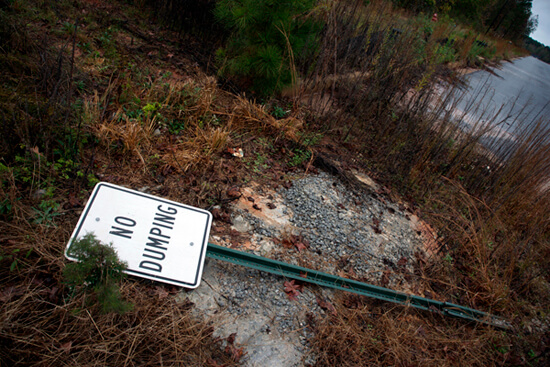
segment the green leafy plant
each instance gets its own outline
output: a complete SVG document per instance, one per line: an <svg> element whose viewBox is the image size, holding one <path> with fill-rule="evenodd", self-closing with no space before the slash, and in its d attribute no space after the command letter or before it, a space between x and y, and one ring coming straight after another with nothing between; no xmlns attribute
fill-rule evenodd
<svg viewBox="0 0 550 367"><path fill-rule="evenodd" d="M284 118L289 112L288 110L284 110L283 108L279 106L275 106L271 114L272 114L272 116L278 119Z"/></svg>
<svg viewBox="0 0 550 367"><path fill-rule="evenodd" d="M127 107L125 107L127 106L123 107L124 114L123 116L122 114L118 117L119 121L123 121L124 115L129 118L130 119L141 119L142 114L143 116L144 111L143 109Z"/></svg>
<svg viewBox="0 0 550 367"><path fill-rule="evenodd" d="M455 61L457 57L456 52L452 46L449 41L448 43L447 43L443 45L439 45L435 48L436 64L442 64Z"/></svg>
<svg viewBox="0 0 550 367"><path fill-rule="evenodd" d="M11 201L9 198L5 198L2 200L0 200L0 218L3 217L9 219L11 219L13 206Z"/></svg>
<svg viewBox="0 0 550 367"><path fill-rule="evenodd" d="M75 25L69 22L64 22L62 25L62 32L68 35L72 35L74 33L75 29Z"/></svg>
<svg viewBox="0 0 550 367"><path fill-rule="evenodd" d="M60 204L51 199L47 199L49 200L44 200L39 203L38 208L33 208L34 213L34 217L33 222L36 224L41 224L47 226L55 226L54 222L54 218L60 214L59 212Z"/></svg>
<svg viewBox="0 0 550 367"><path fill-rule="evenodd" d="M317 145L323 137L323 133L313 132L299 132L297 135L299 138L300 143L305 147L309 147Z"/></svg>
<svg viewBox="0 0 550 367"><path fill-rule="evenodd" d="M152 115L162 107L162 105L158 102L154 102L152 103L147 103L142 109L144 113L148 115Z"/></svg>
<svg viewBox="0 0 550 367"><path fill-rule="evenodd" d="M311 153L309 150L295 149L294 154L288 164L290 167L294 167L299 166L305 162L307 160L311 158Z"/></svg>
<svg viewBox="0 0 550 367"><path fill-rule="evenodd" d="M67 264L64 270L64 276L66 284L74 291L92 292L95 296L103 313L117 312L121 314L131 310L134 305L123 300L119 287L120 282L125 278L124 270L127 268L127 264L119 259L115 250L111 245L102 244L94 235L89 233L80 239L73 241L69 249L69 255L77 259L78 262Z"/></svg>
<svg viewBox="0 0 550 367"><path fill-rule="evenodd" d="M25 152L25 155L19 155L15 156L15 164L13 167L13 174L15 179L24 183L32 183L37 175L35 171L34 164L33 160L29 152Z"/></svg>
<svg viewBox="0 0 550 367"><path fill-rule="evenodd" d="M89 187L93 187L100 181L93 173L89 173L86 178L87 178L87 182ZM80 174L83 171L79 171ZM83 176L83 173L82 174Z"/></svg>
<svg viewBox="0 0 550 367"><path fill-rule="evenodd" d="M75 170L76 165L74 161L70 159L60 158L58 160L53 163L53 166L54 170L59 177L68 180L73 174Z"/></svg>
<svg viewBox="0 0 550 367"><path fill-rule="evenodd" d="M90 42L86 42L84 43L78 43L78 45L77 45L80 49L88 54L90 54L94 51L93 50L92 46Z"/></svg>
<svg viewBox="0 0 550 367"><path fill-rule="evenodd" d="M116 58L117 56L116 42L113 38L113 34L115 34L117 30L113 26L107 28L104 33L99 36L98 41L101 45L104 51L104 55L109 58Z"/></svg>
<svg viewBox="0 0 550 367"><path fill-rule="evenodd" d="M20 252L19 248L15 249L13 249L10 253L6 253L2 250L0 248L0 263L6 260L10 263L9 269L11 273L12 272L16 270L21 262L19 258L17 256ZM26 259L29 257L32 252L32 248L28 250L24 257Z"/></svg>
<svg viewBox="0 0 550 367"><path fill-rule="evenodd" d="M269 165L265 156L259 153L256 153L256 157L252 159L252 156L250 159L246 164L250 167L252 164L252 168L255 173L261 173L261 172L269 167Z"/></svg>
<svg viewBox="0 0 550 367"><path fill-rule="evenodd" d="M163 124L164 125L168 128L169 133L173 135L179 135L184 129L185 131L185 121L183 120L171 120Z"/></svg>

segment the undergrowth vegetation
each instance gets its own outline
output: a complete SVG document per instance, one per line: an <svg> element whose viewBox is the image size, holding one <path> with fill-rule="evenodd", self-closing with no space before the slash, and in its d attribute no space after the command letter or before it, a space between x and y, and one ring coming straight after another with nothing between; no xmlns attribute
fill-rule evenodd
<svg viewBox="0 0 550 367"><path fill-rule="evenodd" d="M242 1L217 1L215 12L217 18L225 24L232 33L227 46L217 51L217 57L221 66L219 70L221 74L240 78L241 84L261 95L269 95L280 91L283 87L296 83L295 61L308 59L314 46L316 32L320 28L320 24L314 21L312 17L305 17L316 5L316 0L298 0L281 2L277 1L248 0Z"/></svg>
<svg viewBox="0 0 550 367"><path fill-rule="evenodd" d="M127 264L119 259L115 249L110 245L106 245L97 240L93 234L89 233L79 239L72 242L68 254L78 261L67 264L63 272L65 282L68 286L73 294L81 292L88 293L91 289L103 313L116 312L122 314L131 310L133 306L122 299L119 288L121 282L125 277L124 271L127 269Z"/></svg>
<svg viewBox="0 0 550 367"><path fill-rule="evenodd" d="M427 15L412 16L384 1L340 1L292 2L287 8L280 2L219 1L217 9L213 1L104 1L100 0L43 2L1 1L0 88L0 218L3 232L0 236L0 358L8 364L137 365L236 365L243 355L224 347L228 341L213 338L213 328L190 315L192 305L175 302L174 289L134 279L122 281L119 293L135 307L108 309L87 301L86 292L73 292L79 281L68 286L63 278L63 250L92 187L101 180L143 189L174 200L201 207L220 207L216 220L225 220L228 189L252 180L277 185L309 170L318 155L327 152L366 172L388 188L389 198L402 197L435 229L436 247L429 258L416 258L416 276L433 297L504 316L514 327L506 332L462 323L354 297L341 298L335 314L311 321L315 336L311 342L320 365L544 365L548 360L549 275L550 233L549 135L547 118L526 124L509 139L490 138L496 117L474 122L467 129L458 124L471 111L455 112L460 95L460 80L451 67L481 66L485 59L507 59L521 52L504 40L483 36L445 16L435 23ZM236 86L265 99L260 102L229 92ZM223 45L223 25L231 25L234 37ZM277 11L265 13L267 4L275 3Z"/></svg>
<svg viewBox="0 0 550 367"><path fill-rule="evenodd" d="M346 366L393 365L412 366L416 365L429 366L479 366L502 365L510 360L510 348L505 334L497 331L489 332L482 327L469 327L453 320L420 316L417 311L400 308L386 308L352 295L344 295L337 303L336 313L328 319L312 324L316 334L312 343L319 351L317 366ZM519 363L516 358L513 363Z"/></svg>
<svg viewBox="0 0 550 367"><path fill-rule="evenodd" d="M495 129L496 120L476 123L466 131L456 123L456 101L457 91L443 82L446 90L442 94L436 82L446 76L437 55L442 45L439 41L447 32L445 23L432 24L423 37L405 28L406 23L383 2L373 2L364 10L356 2L353 8L345 2L332 8L328 17L336 20L327 26L319 44L323 45L315 64L315 72L305 76L299 99L317 113L319 126L357 149L361 161L380 179L415 201L439 229L441 253L449 253L454 260L454 266L445 271L439 257L428 262L429 277L455 285L451 287L434 286L449 299L497 311L509 310L531 291L540 296L545 293L544 276L549 269L538 260L548 255L548 239L549 221L545 214L549 209L547 172L549 167L548 121L543 117L530 123L524 122L511 143L505 139L494 139L483 148L478 144L486 134ZM334 62L331 57L340 50L330 42L337 33L350 40L341 51L340 62ZM358 53L361 44L366 52ZM458 117L464 119L469 110ZM534 296L533 301L543 307Z"/></svg>

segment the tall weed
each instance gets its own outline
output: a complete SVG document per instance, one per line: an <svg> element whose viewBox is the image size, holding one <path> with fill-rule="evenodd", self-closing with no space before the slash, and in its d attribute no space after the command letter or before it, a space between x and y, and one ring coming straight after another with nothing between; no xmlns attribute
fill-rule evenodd
<svg viewBox="0 0 550 367"><path fill-rule="evenodd" d="M514 132L512 139L502 137L499 132L499 113L508 111L509 105L497 111L486 111L483 99L490 97L486 88L478 89L476 101L458 111L459 102L463 95L457 85L440 82L450 75L441 64L444 60L444 47L451 47L449 38L443 45L440 41L456 30L447 24L434 24L400 19L388 4L375 1L366 6L357 2L341 2L333 6L323 15L327 25L320 37L316 58L300 69L307 75L301 82L297 102L310 108L321 128L359 151L363 163L381 179L418 203L445 236L440 255L431 260L431 273L452 286L438 289L456 302L507 313L516 307L515 297L529 289L532 305L538 304L548 267L539 256L548 253L549 226L548 221L548 175L550 159L548 121L543 118ZM480 55L492 51L472 34L465 37L457 34L453 46L455 58L473 61ZM453 258L452 266L444 268L442 260L446 253Z"/></svg>

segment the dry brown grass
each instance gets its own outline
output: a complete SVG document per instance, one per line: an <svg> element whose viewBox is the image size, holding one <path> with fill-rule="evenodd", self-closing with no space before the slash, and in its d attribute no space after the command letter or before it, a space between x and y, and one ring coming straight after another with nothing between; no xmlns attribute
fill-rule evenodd
<svg viewBox="0 0 550 367"><path fill-rule="evenodd" d="M133 310L123 315L113 314L102 314L93 297L80 294L74 294L64 285L60 275L64 264L63 251L70 234L71 224L76 219L73 214L63 223L57 220L57 226L51 227L34 224L26 219L32 216L26 212L27 205L19 204L18 217L3 223L0 239L2 255L13 254L18 260L17 267L10 269L11 258L0 261L0 358L2 365L43 366L61 365L96 366L114 365L119 366L156 365L193 366L237 365L232 355L223 351L223 340L214 340L212 336L213 327L191 316L190 309L193 305L177 302L172 294L174 289L131 279L122 284L121 291L126 299L134 304Z"/></svg>
<svg viewBox="0 0 550 367"><path fill-rule="evenodd" d="M198 128L195 129L194 138L189 139L173 146L173 150L165 154L161 159L167 164L179 171L186 172L190 169L195 168L199 166L206 167L211 164L215 156L224 150L230 140L229 131L220 127L206 130Z"/></svg>
<svg viewBox="0 0 550 367"><path fill-rule="evenodd" d="M278 120L268 113L265 106L261 105L242 96L235 96L217 88L215 79L206 76L203 80L184 82L171 79L163 82L153 83L151 87L143 90L135 89L130 93L133 97L149 103L156 103L154 113L142 113L137 117L130 118L127 112L129 108L139 111L143 106L133 106L127 103L119 105L116 111L103 112L107 109L106 101L113 100L111 94L121 82L117 80L112 81L101 98L96 94L84 106L85 119L104 146L110 149L122 147L122 153L128 152L139 158L144 169L148 169L145 157L158 153L166 166L179 172L185 172L198 167L208 167L230 144L233 136L242 136L242 134L256 134L273 136L296 141L304 123L300 118L291 116ZM175 132L171 130L170 124L178 124L179 130Z"/></svg>
<svg viewBox="0 0 550 367"><path fill-rule="evenodd" d="M473 134L466 134L454 121L452 100L447 99L455 89L434 104L433 77L448 77L448 73L434 62L435 48L449 30L445 24L436 24L424 45L425 53L420 63L415 49L414 29L406 28L396 40L384 36L402 25L387 15L369 12L357 20L351 5L343 2L331 9L331 16L340 20L327 25L315 68L303 85L311 85L317 99L325 101L325 110L313 109L311 102L308 107L326 133L355 150L366 168L375 174L379 180L412 199L424 213L423 217L437 231L441 249L429 259L419 261L417 271L434 297L501 315L513 322L517 335L505 334L501 340L507 351L499 353L489 340L497 334L489 329L474 330L473 353L463 352L460 348L470 345L472 330L451 322L440 328L440 333L421 337L402 319L411 315L380 311L386 321L377 323L380 342L372 342L372 335L363 330L366 323L374 324L378 318L368 318L369 309L357 311L347 319L321 321L325 327L316 338L315 348L323 356L320 365L490 365L531 363L545 364L544 349L537 343L547 335L549 294L547 258L550 244L548 173L550 169L547 118L514 132L513 143L494 138L488 150L479 147L483 135L494 132L497 117L483 111L483 103L471 104L460 118L475 112L481 113L485 121L470 121ZM358 34L365 34L364 43L376 42L369 51L360 55L350 51L336 61L339 49L334 40L352 39ZM472 33L458 46L460 60L468 61L477 36ZM358 72L369 77L352 80L343 78L316 89L315 84L339 75L349 75ZM528 336L526 325L547 323L534 331L536 337ZM539 355L528 362L527 353ZM438 354L445 347L454 353ZM484 98L484 90L479 90L478 101ZM417 344L425 346L426 350L418 349ZM416 89L414 99L409 91Z"/></svg>
<svg viewBox="0 0 550 367"><path fill-rule="evenodd" d="M439 233L442 251L417 265L417 274L436 297L502 315L514 324L514 335L402 308L348 297L338 303L338 316L316 319L316 334L312 342L319 365L359 366L364 365L513 365L545 363L544 346L547 328L529 328L548 314L548 225L549 202L539 189L547 180L549 150L533 134L508 165L496 164L490 176L484 168L492 158L480 156L467 138L449 148L449 138L456 137L457 129L446 121L434 130L435 117L426 118L429 78L441 72L428 57L420 61L414 51L415 32L398 13L391 13L388 1L373 1L367 12L349 11L363 8L363 1L322 3L316 12L329 21L317 61L302 66L305 83L295 101L295 107L309 97L322 101L321 111L309 103L311 130L354 150L353 164L361 165L377 175L379 179L421 206L426 218ZM7 364L50 365L192 365L236 364L211 335L211 328L191 317L186 307L176 303L167 289L131 279L122 286L123 295L136 305L127 315L101 315L90 297L72 296L62 283L63 249L88 190L81 183L52 176L58 201L65 206L51 227L32 223L33 209L41 200L31 198L38 187L47 178L40 161L32 161L31 184L14 177L11 170L2 180L0 195L14 205L9 217L2 214L0 241L3 254L13 256L0 261L0 359ZM101 139L99 147L90 147L82 154L89 158L88 171L102 173L110 181L135 187L162 183L161 194L196 206L223 201L224 186L243 182L239 170L251 171L243 162L222 153L234 144L251 144L258 137L267 137L272 142L298 142L306 127L298 109L285 119L275 119L263 105L218 90L214 77L159 78L160 70L144 73L146 61L126 76L114 77L90 97L84 106L83 122ZM337 60L338 40L355 37L365 30L364 47L374 47L371 53L351 52ZM107 79L98 69L113 60L94 58L90 66L96 77ZM445 35L444 25L437 26L427 47L435 47L434 39ZM407 100L407 92L419 85L419 98ZM154 114L143 113L143 106L158 103ZM474 39L468 39L462 51L467 57ZM389 35L394 27L404 32L394 40ZM14 256L19 263L10 270ZM441 169L451 161L448 171ZM307 95L310 81L312 94Z"/></svg>
<svg viewBox="0 0 550 367"><path fill-rule="evenodd" d="M111 121L102 122L95 127L96 131L96 136L103 142L108 145L118 142L122 142L123 146L125 152L129 152L139 157L145 168L145 162L141 153L149 149L152 137L156 127L156 123L154 118L142 122L130 119L119 111Z"/></svg>
<svg viewBox="0 0 550 367"><path fill-rule="evenodd" d="M337 315L324 318L313 325L315 336L311 342L317 352L317 366L474 366L499 366L510 359L509 346L503 334L474 325L467 325L437 316L431 316L399 306L389 309L378 305L373 301L353 296L344 296L336 304Z"/></svg>
<svg viewBox="0 0 550 367"><path fill-rule="evenodd" d="M26 288L9 288L9 295L4 291L3 297L9 300L4 301L0 310L2 321L0 358L7 365L56 365L103 366L108 365L127 366L150 365L198 366L214 365L214 361L228 366L237 364L222 351L221 344L213 341L211 327L192 318L189 311L190 305L177 304L171 296L162 296L168 291L151 288L144 294L145 287L130 283L125 284L121 290L124 296L134 303L134 310L124 315L109 314L103 316L81 296L62 300L68 294L45 284L46 280L36 276L34 283Z"/></svg>
<svg viewBox="0 0 550 367"><path fill-rule="evenodd" d="M231 125L236 129L243 128L249 131L264 131L264 133L277 137L282 137L294 141L298 141L298 133L303 129L303 121L299 118L292 116L282 119L276 119L266 111L266 107L255 102L247 99L243 96L239 96L235 101L229 120Z"/></svg>
<svg viewBox="0 0 550 367"><path fill-rule="evenodd" d="M112 93L118 86L120 82L111 78L108 85L104 91L100 96L97 90L84 102L83 115L83 121L104 145L109 146L122 145L123 151L131 153L140 159L145 169L145 162L142 154L150 150L153 134L158 125L154 115L145 116L143 120L141 119L129 118L120 107L115 111L108 109Z"/></svg>

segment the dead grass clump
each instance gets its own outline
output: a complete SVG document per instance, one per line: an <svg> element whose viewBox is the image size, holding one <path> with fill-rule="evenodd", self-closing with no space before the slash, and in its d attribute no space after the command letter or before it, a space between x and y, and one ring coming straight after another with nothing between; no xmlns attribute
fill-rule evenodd
<svg viewBox="0 0 550 367"><path fill-rule="evenodd" d="M292 116L281 119L277 119L268 113L265 106L261 105L242 96L230 98L231 111L227 113L222 106L215 107L212 102L215 98L216 90L204 92L212 97L199 99L204 101L200 107L190 109L192 114L188 119L188 126L187 133L180 138L178 143L173 146L170 152L163 155L163 160L172 167L180 171L187 171L199 165L208 165L213 157L226 149L231 140L231 135L248 134L271 136L276 140L280 138L287 139L295 142L299 140L299 135L303 128L303 120Z"/></svg>
<svg viewBox="0 0 550 367"><path fill-rule="evenodd" d="M425 316L414 310L399 306L392 308L379 306L374 301L352 295L345 295L335 304L336 314L315 320L314 325L315 336L311 342L316 351L317 366L365 366L369 365L416 366L497 366L511 360L509 340L506 335L480 325L467 325L458 321L437 316Z"/></svg>
<svg viewBox="0 0 550 367"><path fill-rule="evenodd" d="M123 144L124 150L126 152L130 152L137 155L145 166L145 162L141 153L141 151L150 147L150 143L155 129L155 123L154 119L143 123L128 118L127 116L115 115L112 121L100 123L96 128L98 138L106 144L111 145L120 142Z"/></svg>
<svg viewBox="0 0 550 367"><path fill-rule="evenodd" d="M448 192L445 200L433 198L429 201L439 211L430 214L439 229L443 229L444 233L452 237L447 238L447 248L442 250L442 254L430 265L434 267L429 274L439 274L439 278L453 279L452 284L462 284L466 283L468 292L457 301L496 311L501 312L510 306L511 297L511 271L515 266L515 260L507 264L504 259L509 260L515 256L509 253L508 242L517 244L517 238L502 238L496 243L494 237L495 233L506 233L506 228L497 215L490 216L491 210L484 203L468 194L458 183L450 183L457 188L452 192ZM446 293L448 297L457 296L458 289L447 289ZM465 273L465 280L456 272L457 266ZM457 240L461 245L452 243Z"/></svg>
<svg viewBox="0 0 550 367"><path fill-rule="evenodd" d="M550 270L545 260L550 252L550 225L547 213L550 209L550 197L541 194L539 186L519 186L514 193L503 191L503 196L491 196L490 200L499 199L501 204L491 201L486 201L475 195L458 183L447 179L437 190L432 190L426 201L426 217L439 231L443 244L438 255L432 257L421 271L433 290L452 302L469 305L475 308L502 315L512 321L520 330L534 321L541 323L549 322L545 311L550 300L547 274ZM537 333L545 332L543 327Z"/></svg>
<svg viewBox="0 0 550 367"><path fill-rule="evenodd" d="M153 365L196 366L236 365L235 355L224 351L223 340L213 340L211 326L192 317L190 313L192 305L177 302L173 295L179 290L132 279L126 281L121 288L122 297L134 304L134 310L121 315L115 313L103 314L100 306L92 296L74 293L64 282L61 275L64 264L63 250L76 220L76 215L67 213L63 219L56 219L56 226L37 225L28 220L28 212L3 223L0 242L0 359L3 365L71 365L86 366L109 365L124 366Z"/></svg>
<svg viewBox="0 0 550 367"><path fill-rule="evenodd" d="M293 141L298 141L298 134L301 130L303 126L303 121L293 116L281 119L277 119L267 112L265 106L258 104L254 101L249 100L242 96L238 96L235 102L235 105L231 112L229 123L237 129L240 127L250 131L261 131L265 134L274 135L277 137L283 137Z"/></svg>
<svg viewBox="0 0 550 367"><path fill-rule="evenodd" d="M221 153L226 147L230 140L229 131L223 128L213 128L206 130L197 127L194 134L194 138L189 138L182 142L173 146L170 152L163 155L162 159L166 164L175 169L182 172L186 172L189 170L200 166L204 168L208 167L212 162L213 157L217 154Z"/></svg>
<svg viewBox="0 0 550 367"><path fill-rule="evenodd" d="M125 297L135 303L135 309L123 315L113 314L102 315L96 307L91 307L83 297L72 298L38 273L34 281L23 288L19 286L5 287L2 292L0 344L0 357L4 363L20 365L75 365L84 366L109 365L126 366L149 365L199 366L214 365L237 365L231 356L222 350L221 343L212 339L212 328L204 323L194 320L190 315L188 304L177 304L163 287L146 287L133 283L127 283L121 290Z"/></svg>
<svg viewBox="0 0 550 367"><path fill-rule="evenodd" d="M202 83L181 81L172 79L169 73L154 80L149 76L144 76L148 85L146 89L138 88L127 80L112 79L100 97L98 92L84 104L83 118L109 152L112 148L122 154L129 153L139 158L144 168L147 169L148 156L159 154L158 147L161 146L170 152L163 154L167 164L173 168L182 171L187 171L190 167L207 162L211 156L223 150L229 140L229 131L224 127L222 122L213 112L217 91L214 78L206 78ZM112 106L117 106L115 111Z"/></svg>

